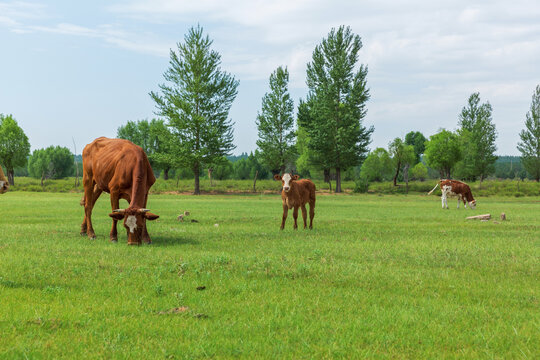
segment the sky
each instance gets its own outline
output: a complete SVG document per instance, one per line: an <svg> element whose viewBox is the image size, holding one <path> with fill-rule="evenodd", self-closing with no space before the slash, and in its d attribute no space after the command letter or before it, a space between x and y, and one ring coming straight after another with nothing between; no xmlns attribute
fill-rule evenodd
<svg viewBox="0 0 540 360"><path fill-rule="evenodd" d="M290 73L289 89L296 104L307 95L306 64L311 61L312 52L332 28L346 25L363 40L358 60L369 68L367 80L371 95L363 125L376 127L369 148L386 147L390 141L411 131L421 131L427 138L441 129L455 130L458 126L458 116L472 93L479 92L482 102L489 101L493 108L493 120L498 132L497 155L520 155L516 148L535 87L540 84L540 2L536 0L490 1L384 1L259 0L245 1L202 0L194 1L139 0L49 1L0 1L0 113L13 115L28 136L33 150L54 145L65 146L80 153L83 147L99 136L115 137L118 127L130 121L155 118L155 104L148 94L158 90L168 66L170 50L174 50L190 28L199 24L213 41L213 49L221 54L222 69L240 80L237 97L229 114L234 124L235 154L256 150L257 131L255 120L268 86L269 75L279 66L286 66Z"/></svg>

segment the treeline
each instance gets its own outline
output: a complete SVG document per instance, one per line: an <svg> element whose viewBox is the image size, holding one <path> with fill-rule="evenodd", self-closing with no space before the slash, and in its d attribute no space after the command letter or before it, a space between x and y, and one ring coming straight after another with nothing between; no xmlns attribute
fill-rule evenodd
<svg viewBox="0 0 540 360"><path fill-rule="evenodd" d="M270 74L268 92L262 97L260 110L253 119L257 127L257 151L233 158L233 123L229 116L229 110L236 97L239 80L221 68L221 56L212 47L212 41L198 25L190 29L175 50L171 50L169 66L163 74L164 82L149 94L155 103L157 119L129 121L118 129L117 137L131 140L145 150L156 173L163 179L194 179L194 194L200 194L200 178L217 179L253 179L268 179L275 173L292 172L327 182L330 187L334 181L336 192L341 192L344 179L357 181L357 191L366 191L370 183L390 180L395 187L398 182L431 178L454 178L481 182L488 177L540 179L540 85L536 87L517 148L522 154L521 159L504 157L498 160L495 143L498 134L492 119L493 106L487 101L482 103L479 92L471 94L458 117L456 131L442 129L428 137L418 131L411 131L403 138L396 138L385 148L368 149L375 128L364 126L370 92L367 82L368 68L358 60L362 44L360 37L347 26L332 29L314 50L306 72L307 96L295 106L289 92L289 73L286 66L280 66ZM36 150L31 154L28 139L11 115L0 115L0 161L12 184L16 169L42 181L80 173L80 164L66 148L52 147Z"/></svg>

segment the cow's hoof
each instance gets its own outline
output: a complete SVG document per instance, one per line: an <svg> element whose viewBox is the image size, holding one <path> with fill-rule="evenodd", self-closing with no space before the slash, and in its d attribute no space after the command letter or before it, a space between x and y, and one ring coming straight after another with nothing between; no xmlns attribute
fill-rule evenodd
<svg viewBox="0 0 540 360"><path fill-rule="evenodd" d="M80 234L81 236L85 236L88 234L86 232L82 232L81 230Z"/></svg>
<svg viewBox="0 0 540 360"><path fill-rule="evenodd" d="M128 245L131 246L138 246L142 244L139 242L128 242Z"/></svg>
<svg viewBox="0 0 540 360"><path fill-rule="evenodd" d="M117 243L118 242L117 238L112 238L111 237L110 242L114 243Z"/></svg>

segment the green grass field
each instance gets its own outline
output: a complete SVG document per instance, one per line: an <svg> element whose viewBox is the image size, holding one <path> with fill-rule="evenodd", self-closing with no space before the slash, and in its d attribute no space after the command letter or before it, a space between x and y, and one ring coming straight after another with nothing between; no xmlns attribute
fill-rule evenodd
<svg viewBox="0 0 540 360"><path fill-rule="evenodd" d="M118 244L109 243L109 200L106 194L98 201L93 217L97 240L78 236L83 211L79 204L80 194L11 192L0 197L0 359L104 358L115 359L266 358L270 359L355 358L453 358L538 359L540 355L540 275L540 198L479 198L477 211L459 209L441 210L439 196L319 195L313 230L293 231L291 212L285 230L280 232L281 202L279 195L230 195L202 196L152 195L148 207L162 217L148 226L154 245L127 247L125 231L121 230ZM509 221L465 221L466 216L490 213L496 218L505 211ZM182 210L190 210L197 223L176 221L176 217Z"/></svg>

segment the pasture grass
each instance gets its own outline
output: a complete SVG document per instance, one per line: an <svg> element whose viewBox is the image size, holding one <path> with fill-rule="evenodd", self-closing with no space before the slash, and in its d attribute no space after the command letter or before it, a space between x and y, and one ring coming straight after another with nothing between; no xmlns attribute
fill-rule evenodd
<svg viewBox="0 0 540 360"><path fill-rule="evenodd" d="M119 230L119 243L108 242L110 205L106 194L98 201L92 218L98 239L90 240L78 234L83 212L79 204L80 194L12 192L0 196L0 358L13 359L99 359L288 358L292 359L333 358L515 358L534 359L540 356L539 308L540 198L479 198L477 210L442 210L436 196L324 195L317 198L314 229L293 231L291 212L284 231L279 231L281 208L279 195L151 196L148 207L162 217L148 226L154 244L137 247L126 246L126 232ZM496 217L505 211L509 221L465 221L466 216L489 213ZM185 209L192 212L187 222L179 223L176 216Z"/></svg>

